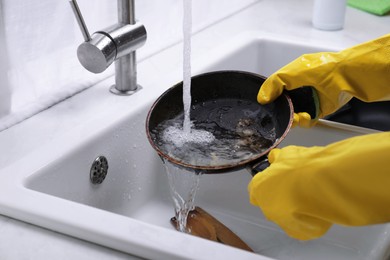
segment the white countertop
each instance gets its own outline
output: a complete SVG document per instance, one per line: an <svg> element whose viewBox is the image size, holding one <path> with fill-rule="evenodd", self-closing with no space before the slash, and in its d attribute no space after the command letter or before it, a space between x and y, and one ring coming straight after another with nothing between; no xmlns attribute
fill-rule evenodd
<svg viewBox="0 0 390 260"><path fill-rule="evenodd" d="M329 47L341 49L376 38L389 32L390 16L379 17L351 8L347 8L346 22L343 30L330 32L317 30L312 27L311 20L312 0L263 0L251 6L196 34L193 38L193 48L192 55L194 62L205 53L217 45L242 32L251 31L256 34L269 33L289 38L302 39L308 42L320 42ZM0 259L134 259L132 256L87 242L57 233L0 215ZM82 107L72 106L72 98L23 122L0 133L0 169L14 163L33 152L37 147L47 144L54 138L65 133L75 125L87 122L93 116L100 113L104 113L104 106L98 100ZM180 80L180 74L176 73L181 64L181 45L170 48L155 56L140 63L138 69L139 81L141 85L148 86L155 84L162 80L174 83ZM162 90L145 89L141 91L149 91L152 95L159 96ZM98 85L104 84L113 79L108 79ZM88 91L78 95L88 95ZM107 98L114 100L119 97L113 97ZM2 174L12 174L3 171Z"/></svg>

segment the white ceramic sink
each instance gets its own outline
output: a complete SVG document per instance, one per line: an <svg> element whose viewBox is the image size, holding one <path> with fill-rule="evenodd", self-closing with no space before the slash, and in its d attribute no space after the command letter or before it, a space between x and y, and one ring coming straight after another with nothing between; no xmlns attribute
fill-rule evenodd
<svg viewBox="0 0 390 260"><path fill-rule="evenodd" d="M207 210L237 234L255 250L255 254L174 231L169 222L174 213L164 166L146 139L145 120L147 112L153 100L142 90L136 94L145 103L125 112L122 118L94 132L86 134L80 126L43 147L29 157L5 169L10 173L0 183L0 213L47 228L145 258L162 259L265 259L266 256L279 259L385 259L388 255L390 225L383 225L355 228L335 226L322 238L307 242L300 242L287 237L278 227L264 218L260 210L250 205L246 188L251 177L247 171L241 171L227 174L202 176L195 204ZM211 51L209 55L194 60L194 74L206 71L229 69L243 70L268 75L283 65L304 53L326 50L319 45L284 40L266 36L256 36L252 33L245 33ZM326 144L353 136L370 132L365 129L322 121L319 125L311 129L293 129L282 145L294 144L309 146ZM92 184L89 177L91 164L100 154L108 158L109 168L107 176L101 185Z"/></svg>

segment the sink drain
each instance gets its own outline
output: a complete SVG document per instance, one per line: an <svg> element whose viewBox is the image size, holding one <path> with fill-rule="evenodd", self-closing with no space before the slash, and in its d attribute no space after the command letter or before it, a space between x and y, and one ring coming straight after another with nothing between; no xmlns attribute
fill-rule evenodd
<svg viewBox="0 0 390 260"><path fill-rule="evenodd" d="M104 180L107 174L108 170L108 162L105 156L100 156L96 158L92 164L90 171L90 179L93 184L101 184Z"/></svg>

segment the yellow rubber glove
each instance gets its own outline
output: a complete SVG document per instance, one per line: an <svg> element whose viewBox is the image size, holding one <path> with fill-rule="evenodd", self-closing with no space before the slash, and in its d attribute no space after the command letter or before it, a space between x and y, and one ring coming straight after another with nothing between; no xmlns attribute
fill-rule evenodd
<svg viewBox="0 0 390 260"><path fill-rule="evenodd" d="M327 52L304 55L285 66L269 77L262 85L257 98L259 103L264 104L271 102L275 99L285 90L293 90L305 86L312 86L316 91L319 100L314 100L317 106L316 118L323 117L334 112L354 97L366 102L386 100L390 100L390 33L378 39L355 46L337 53ZM314 123L307 119L308 114L297 114L295 118L299 125L310 126Z"/></svg>
<svg viewBox="0 0 390 260"><path fill-rule="evenodd" d="M299 113L294 113L293 123L292 127L299 126L304 128L308 128L312 126L317 122L316 120L312 120L309 114L305 112L301 112Z"/></svg>
<svg viewBox="0 0 390 260"><path fill-rule="evenodd" d="M260 206L266 218L276 223L290 236L302 240L306 240L320 237L335 223L342 225L353 226L390 222L390 163L390 131L351 138L323 147L304 147L290 146L280 149L273 149L269 155L270 167L254 176L249 185L250 200L253 205Z"/></svg>
<svg viewBox="0 0 390 260"><path fill-rule="evenodd" d="M390 158L390 132L381 133L352 138L323 147L305 147L289 146L282 149L273 149L269 155L270 167L255 176L249 184L249 190L251 203L261 208L268 219L275 222L291 236L301 240L307 240L322 236L334 223L351 226L356 226L388 222L390 221L390 209L388 205L390 198L390 166L388 162ZM337 53L321 53L304 55L284 67L268 78L259 91L258 101L263 104L270 102L280 95L284 90L293 90L305 86L312 86L315 90L312 103L316 104L316 118L325 116L335 111L347 102L353 96L367 102L385 100L390 100L390 35L385 35L379 39L356 46ZM310 126L314 123L308 113L297 113L293 120L304 126Z"/></svg>

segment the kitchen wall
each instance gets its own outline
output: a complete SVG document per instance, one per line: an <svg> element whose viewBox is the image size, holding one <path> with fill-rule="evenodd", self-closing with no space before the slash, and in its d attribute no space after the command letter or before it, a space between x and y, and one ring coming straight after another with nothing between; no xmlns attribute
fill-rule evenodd
<svg viewBox="0 0 390 260"><path fill-rule="evenodd" d="M67 0L0 0L0 79L0 131L9 127L80 91L113 74L113 66L101 74L93 74L85 70L79 63L76 56L76 49L83 39ZM182 37L182 0L136 0L136 17L146 26L148 33L148 39L146 44L138 53L138 60L141 61L156 52L180 41ZM260 0L193 0L193 33ZM110 0L78 0L79 5L91 33L115 23L117 18L116 1Z"/></svg>

